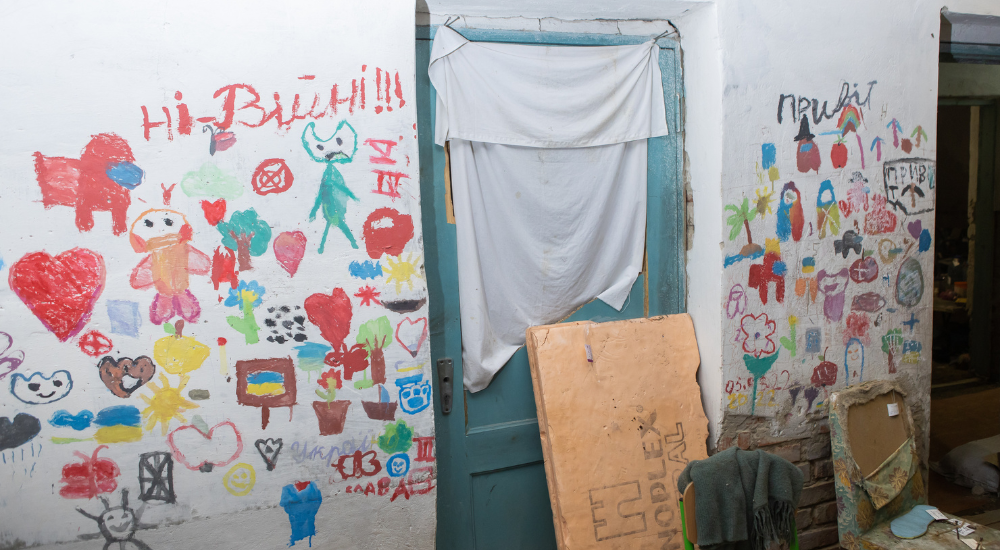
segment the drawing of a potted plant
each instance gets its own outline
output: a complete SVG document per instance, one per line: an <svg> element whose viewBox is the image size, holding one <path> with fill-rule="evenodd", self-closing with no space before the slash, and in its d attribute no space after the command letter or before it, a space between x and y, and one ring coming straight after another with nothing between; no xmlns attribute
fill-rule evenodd
<svg viewBox="0 0 1000 550"><path fill-rule="evenodd" d="M363 347L367 353L371 372L371 379L369 380L365 372L363 379L355 382L355 388L360 389L369 388L376 384L384 384L386 380L385 371L384 348L392 342L393 330L387 317L384 316L364 322L359 329L356 342Z"/></svg>
<svg viewBox="0 0 1000 550"><path fill-rule="evenodd" d="M326 391L315 389L316 394L324 401L314 401L312 405L318 420L320 435L333 435L342 433L344 426L348 409L351 402L347 400L336 400L336 390L342 387L341 373L335 369L329 369L321 375L318 384Z"/></svg>
<svg viewBox="0 0 1000 550"><path fill-rule="evenodd" d="M368 417L374 420L390 421L395 420L395 414L398 404L397 402L391 402L389 394L383 385L378 385L379 395L379 401L362 401L362 405Z"/></svg>

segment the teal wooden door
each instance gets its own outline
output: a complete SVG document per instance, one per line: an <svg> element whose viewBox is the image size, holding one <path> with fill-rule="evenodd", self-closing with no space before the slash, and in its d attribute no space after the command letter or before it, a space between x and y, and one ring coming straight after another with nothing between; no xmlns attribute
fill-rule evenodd
<svg viewBox="0 0 1000 550"><path fill-rule="evenodd" d="M430 332L432 359L452 358L454 366L454 400L451 414L442 415L440 389L435 378L436 450L438 468L437 545L439 549L471 550L556 549L550 502L545 477L534 398L525 348L517 352L483 391L473 394L462 390L461 342L455 226L447 223L445 210L444 149L433 144L435 94L427 74L434 28L420 27L417 31L416 55L420 177L426 274L430 297ZM646 268L633 287L622 313L596 300L574 313L567 321L585 320L606 321L684 311L685 205L681 175L680 69L678 44L670 39L659 39L660 61L670 135L649 140ZM461 33L469 40L568 45L617 45L645 43L650 37L497 31L461 29Z"/></svg>

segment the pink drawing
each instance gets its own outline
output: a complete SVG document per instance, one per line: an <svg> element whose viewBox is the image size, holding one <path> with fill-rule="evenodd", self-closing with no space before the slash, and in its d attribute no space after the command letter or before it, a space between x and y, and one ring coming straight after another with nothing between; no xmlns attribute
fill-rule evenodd
<svg viewBox="0 0 1000 550"><path fill-rule="evenodd" d="M427 318L423 317L416 320L405 317L398 325L395 333L397 342L405 348L409 352L412 357L416 357L421 347L428 337Z"/></svg>
<svg viewBox="0 0 1000 550"><path fill-rule="evenodd" d="M242 436L232 421L225 421L214 426L206 433L194 425L188 425L178 428L169 434L167 438L167 443L175 459L189 469L210 472L215 467L222 467L228 465L238 458L243 448Z"/></svg>
<svg viewBox="0 0 1000 550"><path fill-rule="evenodd" d="M276 258L280 265L288 272L290 276L294 276L303 257L306 248L307 240L306 236L300 231L280 233L275 239L272 246Z"/></svg>
<svg viewBox="0 0 1000 550"><path fill-rule="evenodd" d="M846 267L838 272L831 272L829 273L821 269L817 275L817 280L819 287L819 291L824 294L824 314L828 321L838 322L842 319L845 302L845 294L849 279L849 271Z"/></svg>
<svg viewBox="0 0 1000 550"><path fill-rule="evenodd" d="M887 199L884 195L878 194L874 194L872 198L872 209L865 215L864 232L868 234L892 233L896 227L898 219L895 213L887 209Z"/></svg>
<svg viewBox="0 0 1000 550"><path fill-rule="evenodd" d="M154 286L157 293L150 307L150 321L159 326L177 315L188 322L196 322L201 311L197 298L189 291L189 274L209 275L212 264L209 257L189 244L192 237L192 228L183 214L172 210L152 209L143 213L133 222L130 232L130 242L137 253L149 253L132 272L129 282L133 288L142 289Z"/></svg>

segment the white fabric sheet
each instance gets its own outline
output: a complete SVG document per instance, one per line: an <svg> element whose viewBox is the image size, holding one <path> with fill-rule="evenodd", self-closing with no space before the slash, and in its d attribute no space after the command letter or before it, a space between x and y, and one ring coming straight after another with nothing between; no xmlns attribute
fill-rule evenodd
<svg viewBox="0 0 1000 550"><path fill-rule="evenodd" d="M470 42L449 27L438 27L434 42L429 73L437 94L435 142L441 146L450 139L540 147L574 147L613 144L667 134L661 75L658 62L659 48L651 41L641 45L582 47L548 46Z"/></svg>
<svg viewBox="0 0 1000 550"><path fill-rule="evenodd" d="M647 138L667 134L657 49L653 44L615 47L551 47L469 42L445 26L437 31L429 73L438 95L436 134L439 143L450 141L452 192L456 219L463 354L464 385L472 393L484 389L503 365L524 344L527 327L557 322L596 297L620 311L642 267L646 206Z"/></svg>

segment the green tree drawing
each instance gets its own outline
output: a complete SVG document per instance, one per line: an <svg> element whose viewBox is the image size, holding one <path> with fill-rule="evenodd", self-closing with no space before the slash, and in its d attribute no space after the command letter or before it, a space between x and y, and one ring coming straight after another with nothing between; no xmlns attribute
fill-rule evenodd
<svg viewBox="0 0 1000 550"><path fill-rule="evenodd" d="M228 248L236 251L240 271L246 271L252 269L251 256L261 256L266 252L271 238L271 229L268 223L260 218L254 209L251 208L247 210L233 212L228 222L224 221L217 224L216 228L222 236L222 244Z"/></svg>

